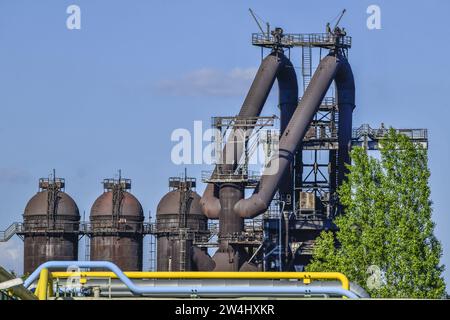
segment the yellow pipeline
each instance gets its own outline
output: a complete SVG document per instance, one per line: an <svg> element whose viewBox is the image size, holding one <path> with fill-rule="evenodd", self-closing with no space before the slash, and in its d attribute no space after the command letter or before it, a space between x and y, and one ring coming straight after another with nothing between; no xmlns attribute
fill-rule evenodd
<svg viewBox="0 0 450 320"><path fill-rule="evenodd" d="M340 281L343 289L348 290L350 289L349 280L344 274L336 272L123 272L129 279L303 279L304 283L310 283L311 280L336 280ZM95 278L119 278L112 272L52 272L51 275L54 278L60 278L77 277L84 278L88 277Z"/></svg>
<svg viewBox="0 0 450 320"><path fill-rule="evenodd" d="M39 280L35 290L35 294L38 298L40 300L47 300L47 298L53 295L53 281L52 276L48 269L45 268L41 270Z"/></svg>

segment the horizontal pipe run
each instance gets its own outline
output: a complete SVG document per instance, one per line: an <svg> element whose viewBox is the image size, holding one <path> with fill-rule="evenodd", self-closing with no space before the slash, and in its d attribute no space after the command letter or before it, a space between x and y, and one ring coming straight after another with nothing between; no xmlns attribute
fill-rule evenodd
<svg viewBox="0 0 450 320"><path fill-rule="evenodd" d="M143 292L142 295L151 295L163 297L184 297L188 296L211 297L240 297L244 296L251 297L262 297L285 296L293 297L301 295L301 296L305 295L309 296L314 295L331 295L356 299L359 297L352 292L343 289L339 287L318 287L314 286L300 287L274 287L270 286L252 287L233 286L225 287L224 286L200 287L193 286L184 288L180 287L142 287L148 289L148 293Z"/></svg>
<svg viewBox="0 0 450 320"><path fill-rule="evenodd" d="M354 299L360 298L354 293L339 287L306 286L300 287L284 287L262 286L255 287L241 286L193 286L188 287L150 286L141 286L142 292L138 295L146 296L150 296L162 298L177 298L196 297L209 298L226 297L231 298L254 297L293 297L306 296L310 297L319 296L336 296ZM109 292L108 290L100 292L105 296L127 296L132 297L137 293L128 287L129 291L115 291Z"/></svg>
<svg viewBox="0 0 450 320"><path fill-rule="evenodd" d="M337 273L308 273L286 272L285 273L273 272L262 273L258 272L135 272L127 273L131 276L142 276L146 273L148 278L173 279L177 278L192 279L196 278L219 279L227 278L232 279L274 279L339 279L344 287L334 287L328 288L312 286L287 288L261 287L244 287L240 286L232 287L223 287L219 286L205 287L196 286L190 287L148 287L135 285L126 274L121 271L115 264L105 261L49 261L40 266L28 277L24 283L25 287L29 287L38 277L42 271L45 277L44 269L73 267L86 268L105 268L110 270L134 293L139 295L148 294L161 296L180 295L188 296L195 295L214 295L219 294L224 295L237 294L235 293L262 296L269 296L272 294L283 294L292 295L299 294L303 295L326 294L336 294L352 298L357 298L357 295L349 291L349 283L347 278L343 274ZM105 275L111 276L111 273L105 273ZM51 275L58 276L56 272ZM70 274L74 277L74 272Z"/></svg>
<svg viewBox="0 0 450 320"><path fill-rule="evenodd" d="M180 287L199 286L203 287L220 286L235 286L258 287L266 286L275 287L303 287L307 286L328 287L341 287L340 281L332 280L323 281L321 280L314 280L307 284L300 280L259 279L158 279L138 278L133 280L135 285L156 287L165 286ZM102 295L109 295L120 296L122 292L127 292L126 296L132 296L133 294L117 277L113 278L107 277L81 277L77 279L87 288L95 288L99 290ZM365 290L355 283L350 283L350 291L354 293L360 298L371 298ZM53 278L54 282L58 283L59 291L64 290L64 284L68 278Z"/></svg>
<svg viewBox="0 0 450 320"><path fill-rule="evenodd" d="M306 280L305 283L310 282L307 280L340 280L343 289L348 290L350 289L348 278L344 274L336 272L124 272L124 275L131 279L301 279ZM114 272L97 272L52 272L52 277L55 278L81 277L102 278L110 278L114 279L118 277Z"/></svg>

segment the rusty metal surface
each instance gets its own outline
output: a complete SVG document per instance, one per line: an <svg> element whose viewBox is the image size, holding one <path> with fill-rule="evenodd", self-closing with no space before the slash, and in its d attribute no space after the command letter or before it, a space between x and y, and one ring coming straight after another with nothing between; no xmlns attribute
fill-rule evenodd
<svg viewBox="0 0 450 320"><path fill-rule="evenodd" d="M53 184L57 187L53 190L44 189L40 191L30 199L25 208L24 213L24 222L22 227L21 234L24 238L24 273L29 273L33 271L41 264L47 261L54 260L77 260L78 256L78 232L80 216L78 207L73 199L66 193L60 190L60 185Z"/></svg>
<svg viewBox="0 0 450 320"><path fill-rule="evenodd" d="M48 202L47 202L49 191L45 190L37 193L29 200L24 210L24 216L43 215L47 216L48 208ZM58 198L57 215L78 216L79 218L79 210L75 202L67 193L63 192L58 192Z"/></svg>
<svg viewBox="0 0 450 320"><path fill-rule="evenodd" d="M240 269L249 258L249 256L242 245L229 245L224 241L222 241L219 248L215 253L212 258L215 262L215 266L214 271L240 271Z"/></svg>
<svg viewBox="0 0 450 320"><path fill-rule="evenodd" d="M200 270L203 266L208 267L211 263L211 258L192 245L197 235L208 234L207 225L207 218L202 214L200 203L200 196L192 189L195 185L190 178L185 177L174 184L172 180L168 183L174 189L162 197L157 207L156 220L157 254L157 271L181 271ZM195 259L192 255L196 252Z"/></svg>
<svg viewBox="0 0 450 320"><path fill-rule="evenodd" d="M130 271L142 271L143 259L143 238L142 234L137 234L133 236L96 235L91 237L91 260L96 261L109 261L115 263L120 269Z"/></svg>
<svg viewBox="0 0 450 320"><path fill-rule="evenodd" d="M24 238L24 274L31 273L44 262L55 260L60 260L69 261L78 260L78 234L59 234L53 235L51 234L42 236L42 235L35 236L27 234Z"/></svg>
<svg viewBox="0 0 450 320"><path fill-rule="evenodd" d="M239 214L234 211L234 207L237 202L244 197L244 188L242 185L231 183L224 183L220 185L219 197L221 205L221 211L219 217L219 238L226 237L230 234L243 232L244 228L244 220Z"/></svg>
<svg viewBox="0 0 450 320"><path fill-rule="evenodd" d="M135 196L128 192L124 191L120 209L120 215L128 217L136 217L139 221L143 220L143 210L142 206L138 200ZM97 198L92 206L91 211L91 218L101 216L108 216L112 215L113 211L113 191L107 191Z"/></svg>
<svg viewBox="0 0 450 320"><path fill-rule="evenodd" d="M111 179L107 181L110 188L96 199L91 209L90 216L91 229L90 230L90 259L95 261L100 260L113 262L123 270L136 271L141 271L143 263L143 226L144 216L142 206L136 197L126 190L131 186L131 181L128 185L121 182L126 180L121 178L118 180Z"/></svg>
<svg viewBox="0 0 450 320"><path fill-rule="evenodd" d="M169 192L163 196L158 204L157 209L157 215L166 215L173 214L178 215L180 208L180 202L181 192L178 190L174 190ZM200 196L196 192L192 192L191 196L193 197L190 208L189 215L203 215L200 204Z"/></svg>

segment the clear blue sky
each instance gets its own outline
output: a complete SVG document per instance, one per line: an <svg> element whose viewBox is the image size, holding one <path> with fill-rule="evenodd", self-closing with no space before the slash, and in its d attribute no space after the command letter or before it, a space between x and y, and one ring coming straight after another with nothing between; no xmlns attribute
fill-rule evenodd
<svg viewBox="0 0 450 320"><path fill-rule="evenodd" d="M429 154L436 234L444 246L443 263L450 265L450 236L447 230L450 221L447 208L450 158L449 133L450 106L448 97L450 66L444 55L450 51L448 17L450 10L450 2L433 0L425 2L397 1L297 1L175 1L49 0L43 1L0 0L0 229L5 229L12 221L20 221L25 204L37 190L37 178L48 175L53 167L67 182L67 191L76 201L81 211L88 212L95 198L102 192L101 179L113 176L118 168L122 168L123 174L133 180L133 192L141 201L146 211L154 212L159 199L168 190L167 177L182 173L183 168L170 163L171 133L175 128L192 129L194 120L203 120L208 128L211 115L232 115L238 112L254 71L260 60L260 51L250 45L250 33L258 31L247 10L250 6L263 18L289 32L322 32L326 22L334 18L343 7L348 10L342 22L354 40L349 58L355 73L357 89L357 108L354 114L355 127L365 122L377 127L381 122L400 128L428 128L430 141ZM21 241L16 237L12 243L0 244L0 264L22 271ZM382 29L369 31L366 26L366 9L371 3L381 6ZM81 30L67 30L66 25L66 9L71 3L81 6ZM188 166L189 173L199 178L203 165ZM275 112L276 98L271 97L265 112L270 115ZM299 57L294 55L294 64L300 65ZM448 270L445 275L448 283L450 276Z"/></svg>

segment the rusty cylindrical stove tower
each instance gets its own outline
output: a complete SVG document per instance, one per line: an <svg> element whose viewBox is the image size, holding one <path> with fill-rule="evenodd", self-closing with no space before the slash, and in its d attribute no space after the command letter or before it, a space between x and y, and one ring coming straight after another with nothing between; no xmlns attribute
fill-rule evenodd
<svg viewBox="0 0 450 320"><path fill-rule="evenodd" d="M143 224L144 218L143 209L140 203L129 191L131 188L131 180L119 177L119 179L106 179L103 181L104 193L96 199L91 209L90 218L90 259L96 261L109 261L114 263L120 268L125 271L141 271L143 258Z"/></svg>
<svg viewBox="0 0 450 320"><path fill-rule="evenodd" d="M24 239L24 274L31 273L41 264L47 261L54 260L77 260L78 256L78 239L79 223L80 219L79 210L75 202L68 194L64 192L65 184L65 180L61 178L56 178L54 174L52 178L41 178L39 181L39 192L30 199L25 208L23 217L24 221L21 233Z"/></svg>
<svg viewBox="0 0 450 320"><path fill-rule="evenodd" d="M171 190L160 201L157 208L156 219L156 229L154 232L157 239L157 271L187 271L196 270L192 257L194 238L207 234L207 219L201 211L200 202L200 196L195 192L196 180L193 178L169 178L169 186Z"/></svg>

